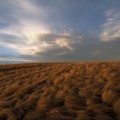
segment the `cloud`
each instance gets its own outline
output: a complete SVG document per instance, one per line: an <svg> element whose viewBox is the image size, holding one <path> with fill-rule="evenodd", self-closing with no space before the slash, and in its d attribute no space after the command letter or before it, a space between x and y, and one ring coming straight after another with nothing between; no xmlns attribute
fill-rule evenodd
<svg viewBox="0 0 120 120"><path fill-rule="evenodd" d="M22 55L39 55L35 53L39 53L42 57L43 53L44 55L49 51L50 53L50 51L56 55L64 55L68 53L68 51L73 51L74 49L73 47L75 43L76 44L80 43L83 39L82 36L76 36L74 35L70 32L65 32L65 30L62 32L61 33L55 32L44 26L37 23L28 23L24 21L23 24L21 21L21 26L17 25L15 26L11 26L7 29L5 28L0 31L0 43L5 46L9 48L10 49L12 49ZM57 52L52 52L55 50ZM64 48L64 52L63 50Z"/></svg>
<svg viewBox="0 0 120 120"><path fill-rule="evenodd" d="M13 57L17 56L17 52L13 50L8 48L8 47L1 45L0 46L0 58L3 57L11 57L9 56Z"/></svg>
<svg viewBox="0 0 120 120"><path fill-rule="evenodd" d="M61 50L55 54L62 55L66 53L65 50L63 53L62 49L73 51L74 49L73 47L74 43L79 42L82 40L82 37L72 35L71 32L64 29L61 31L53 31L48 25L44 24L44 21L49 12L47 14L46 10L48 9L45 9L41 6L37 6L30 1L19 1L11 0L14 2L8 2L10 1L4 2L3 1L1 6L0 4L1 7L4 6L4 14L5 12L7 13L6 15L2 15L2 18L5 19L5 24L6 22L7 26L4 26L0 31L0 44L1 44L6 47L15 51L22 55L33 55L39 52L40 53L44 53L48 51L49 50L50 51L58 49ZM9 24L11 23L7 21L6 17L10 18L10 21L14 20L15 21L14 24ZM7 6L9 10L8 12L7 10Z"/></svg>
<svg viewBox="0 0 120 120"><path fill-rule="evenodd" d="M0 61L6 61L13 62L11 61L17 62L21 62L19 61L24 62L31 62L33 60L28 60L17 58L10 57L6 59L6 58L3 57L3 59L1 56Z"/></svg>
<svg viewBox="0 0 120 120"><path fill-rule="evenodd" d="M120 37L120 10L117 10L113 9L105 12L105 17L106 15L107 20L102 26L102 33L101 31L100 38L101 40L106 42L119 39Z"/></svg>
<svg viewBox="0 0 120 120"><path fill-rule="evenodd" d="M102 30L99 37L97 36L89 36L94 33L96 34L99 31L97 27L101 24L101 18L103 21L103 15L102 17L103 10L101 6L99 10L98 7L100 4L96 2L97 7L93 7L93 3L86 1L80 2L75 2L72 0L68 2L63 0L55 2L54 0L44 0L46 1L38 0L2 0L0 3L0 14L1 12L0 21L0 56L1 60L8 60L12 59L12 61L17 60L26 61L30 60L39 61L74 61L89 60L94 59L98 57L102 57L103 58L107 56L118 54L117 52L120 51L119 46L119 41L112 42L116 39L119 39L119 31L120 27L119 23L120 17L120 11L115 9L110 10L105 12L105 16L107 20L102 26ZM86 8L90 8L91 12L89 14ZM106 43L102 41L112 41L108 43ZM97 19L93 18L97 15ZM101 50L101 53L97 52ZM112 52L110 55L109 51Z"/></svg>
<svg viewBox="0 0 120 120"><path fill-rule="evenodd" d="M99 55L103 53L103 52L99 50L96 50L88 52L93 56L101 56Z"/></svg>
<svg viewBox="0 0 120 120"><path fill-rule="evenodd" d="M71 47L69 41L65 40L67 39L57 39L53 42L63 48L64 47L65 47L70 50L74 50L72 46Z"/></svg>
<svg viewBox="0 0 120 120"><path fill-rule="evenodd" d="M83 39L82 36L75 36L71 34L68 35L60 33L48 33L46 34L39 34L39 35L38 39L37 44L43 44L43 43L47 45L42 49L44 49L43 51L39 51L34 54L36 54L40 56L50 55L54 56L61 55L59 56L69 54L73 52L74 52L74 45L79 43L80 44Z"/></svg>
<svg viewBox="0 0 120 120"><path fill-rule="evenodd" d="M16 48L14 49L19 49L19 50L21 53L21 58L30 59L37 61L38 60L45 61L51 59L51 61L54 60L58 61L59 60L66 58L72 54L76 53L76 47L75 49L76 44L81 44L82 40L83 42L83 37L81 36L76 36L71 33L67 34L61 33L55 33L51 31L52 32L46 32L42 33L44 32L38 34L38 33L34 35L34 40L31 41L30 42L28 38L29 43L23 44L22 49L18 48L19 44L17 45L16 43Z"/></svg>
<svg viewBox="0 0 120 120"><path fill-rule="evenodd" d="M29 0L21 0L23 1L15 0L10 0L12 1L7 0L5 1L1 1L0 8L1 13L0 22L0 43L1 45L6 47L17 52L19 54L34 54L34 52L37 52L38 48L39 47L35 45L36 39L37 34L49 32L49 28L44 24L44 20L47 15L47 14L44 8L42 8L42 6L39 7L34 4ZM43 46L45 45L43 42Z"/></svg>
<svg viewBox="0 0 120 120"><path fill-rule="evenodd" d="M110 17L113 16L113 15L116 10L115 9L111 9L105 12L104 13L106 17Z"/></svg>
<svg viewBox="0 0 120 120"><path fill-rule="evenodd" d="M61 48L65 48L71 50L71 51L75 49L73 48L72 45L78 43L79 42L80 43L83 39L83 37L81 36L76 36L70 33L66 35L67 34L61 33L49 33L47 34L40 34L39 37L40 42L43 41L51 45L53 45L57 46Z"/></svg>

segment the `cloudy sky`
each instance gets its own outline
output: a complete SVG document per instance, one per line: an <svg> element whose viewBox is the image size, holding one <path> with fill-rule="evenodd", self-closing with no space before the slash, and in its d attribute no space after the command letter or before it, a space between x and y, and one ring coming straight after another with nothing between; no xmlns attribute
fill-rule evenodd
<svg viewBox="0 0 120 120"><path fill-rule="evenodd" d="M36 61L45 62L82 61L89 61L112 60L120 60L120 4L120 0L0 0L0 64L4 63L27 62L31 62Z"/></svg>

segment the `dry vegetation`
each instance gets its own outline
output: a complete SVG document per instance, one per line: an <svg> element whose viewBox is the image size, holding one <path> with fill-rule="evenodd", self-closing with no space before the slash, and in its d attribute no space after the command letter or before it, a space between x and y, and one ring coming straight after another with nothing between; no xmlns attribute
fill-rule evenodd
<svg viewBox="0 0 120 120"><path fill-rule="evenodd" d="M0 68L0 120L120 120L120 62L96 62L90 63L89 61L85 63L31 63L27 64L5 65L1 65Z"/></svg>

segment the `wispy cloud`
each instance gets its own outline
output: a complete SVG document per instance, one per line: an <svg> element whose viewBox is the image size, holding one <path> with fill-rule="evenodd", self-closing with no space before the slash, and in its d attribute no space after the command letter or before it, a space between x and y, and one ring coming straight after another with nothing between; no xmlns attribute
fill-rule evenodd
<svg viewBox="0 0 120 120"><path fill-rule="evenodd" d="M102 31L100 35L100 38L101 40L106 42L118 39L120 38L120 10L111 9L111 10L105 12L105 15L107 20L102 26Z"/></svg>
<svg viewBox="0 0 120 120"><path fill-rule="evenodd" d="M70 46L70 44L68 40L64 39L57 39L53 42L56 44L61 47L65 47L70 50L74 50L72 46Z"/></svg>
<svg viewBox="0 0 120 120"><path fill-rule="evenodd" d="M61 31L53 31L48 25L44 24L44 20L45 18L48 14L44 8L36 6L31 2L29 1L19 1L11 0L13 1L12 3L8 1L3 3L2 2L3 6L10 8L8 6L12 7L10 6L14 7L9 10L11 11L7 11L7 15L6 16L12 15L12 19L16 20L17 21L13 24L9 24L9 27L7 24L7 28L5 25L0 31L0 44L9 48L10 50L10 48L14 50L20 54L32 55L38 52L44 52L51 49L53 50L57 48L60 50L60 49L65 48L69 50L74 50L73 46L71 45L79 41L79 43L82 39L82 37L80 36L76 36L72 35L70 30L66 30L64 29ZM5 18L5 14L1 17ZM14 8L17 10L13 11L13 9ZM9 21L6 21L6 25L7 23ZM7 5L5 4L6 2L7 4ZM60 53L55 53L58 54Z"/></svg>
<svg viewBox="0 0 120 120"><path fill-rule="evenodd" d="M72 0L67 1L63 0L58 1L52 0L1 0L0 5L0 55L1 61L4 60L15 61L13 60L26 61L30 60L41 61L58 61L87 60L95 58L96 56L103 57L110 56L109 51L111 51L113 56L116 54L117 57L120 49L118 45L119 43L118 39L120 38L120 10L116 9L117 8L106 11L105 14L104 11L106 10L106 6L103 1L92 2L88 0L83 1L79 0L76 2ZM99 27L102 23L101 33L99 33ZM108 43L102 41L112 41ZM104 18L107 20L103 23ZM110 2L111 5L115 2ZM99 34L100 36L96 36ZM110 49L106 49L110 47ZM89 13L88 11L89 8Z"/></svg>
<svg viewBox="0 0 120 120"><path fill-rule="evenodd" d="M34 4L27 0L26 1L12 0L11 1L7 0L6 1L2 1L0 5L1 8L0 9L4 12L1 14L0 21L0 27L2 27L0 30L0 43L2 46L6 46L8 48L16 51L20 54L33 54L37 49L35 45L30 45L31 43L35 43L36 38L35 38L37 34L41 33L45 33L48 32L48 28L43 24L44 19L47 14L43 8L35 6ZM3 22L4 20L4 26L2 26L3 24L2 20Z"/></svg>

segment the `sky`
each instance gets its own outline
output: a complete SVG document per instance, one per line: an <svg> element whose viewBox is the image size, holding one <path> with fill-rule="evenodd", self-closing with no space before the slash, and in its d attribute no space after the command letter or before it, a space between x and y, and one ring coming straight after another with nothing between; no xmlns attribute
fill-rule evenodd
<svg viewBox="0 0 120 120"><path fill-rule="evenodd" d="M120 4L120 0L0 0L0 64L5 64L21 62L64 62L97 61L103 61L120 60Z"/></svg>

